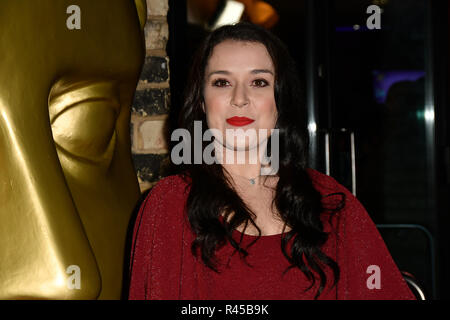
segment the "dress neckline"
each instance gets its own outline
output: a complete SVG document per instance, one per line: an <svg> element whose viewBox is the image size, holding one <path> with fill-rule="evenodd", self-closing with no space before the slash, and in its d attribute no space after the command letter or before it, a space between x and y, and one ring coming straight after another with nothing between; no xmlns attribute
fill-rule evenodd
<svg viewBox="0 0 450 320"><path fill-rule="evenodd" d="M232 233L238 237L241 237L243 234L243 239L254 239L258 238L258 235L252 235L244 233L236 229L234 229ZM289 231L287 232L270 235L263 235L259 236L259 239L274 239L281 238L283 234L287 234ZM219 216L219 219L222 224L223 222L223 216Z"/></svg>
<svg viewBox="0 0 450 320"><path fill-rule="evenodd" d="M258 238L258 235L252 235L240 232L240 231L236 229L232 231L238 236L241 237L239 236L243 235L243 238L251 239L255 239ZM259 236L259 239L270 239L281 238L283 234L287 234L289 232L283 232L285 233L281 233L270 235L263 235Z"/></svg>

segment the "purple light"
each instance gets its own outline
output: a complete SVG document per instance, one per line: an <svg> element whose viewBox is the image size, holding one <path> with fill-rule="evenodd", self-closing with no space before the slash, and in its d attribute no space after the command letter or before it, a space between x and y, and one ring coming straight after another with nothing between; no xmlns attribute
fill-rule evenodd
<svg viewBox="0 0 450 320"><path fill-rule="evenodd" d="M360 25L356 30L354 26L339 26L335 27L335 31L338 32L360 32L367 31L371 31L373 30L369 30L366 26Z"/></svg>
<svg viewBox="0 0 450 320"><path fill-rule="evenodd" d="M385 103L386 98L389 90L392 85L398 82L405 81L416 81L421 78L425 76L425 72L420 70L398 70L384 71L374 70L373 73L374 89L375 99L379 104Z"/></svg>

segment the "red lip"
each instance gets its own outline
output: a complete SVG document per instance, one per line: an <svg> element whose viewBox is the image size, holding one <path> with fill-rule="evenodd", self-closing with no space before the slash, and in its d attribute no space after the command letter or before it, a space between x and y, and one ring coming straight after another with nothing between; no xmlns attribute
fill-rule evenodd
<svg viewBox="0 0 450 320"><path fill-rule="evenodd" d="M253 122L254 122L254 120L246 117L238 117L237 116L230 118L226 119L226 122L234 126L244 126L249 124Z"/></svg>

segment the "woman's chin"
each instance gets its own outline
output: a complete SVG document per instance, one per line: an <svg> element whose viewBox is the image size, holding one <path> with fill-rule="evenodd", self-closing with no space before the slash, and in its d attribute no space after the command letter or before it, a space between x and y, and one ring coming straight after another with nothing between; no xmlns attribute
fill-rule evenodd
<svg viewBox="0 0 450 320"><path fill-rule="evenodd" d="M226 149L231 151L240 152L250 151L254 149L256 149L257 151L258 144L240 143L238 143L234 145L230 145L228 144L226 145Z"/></svg>

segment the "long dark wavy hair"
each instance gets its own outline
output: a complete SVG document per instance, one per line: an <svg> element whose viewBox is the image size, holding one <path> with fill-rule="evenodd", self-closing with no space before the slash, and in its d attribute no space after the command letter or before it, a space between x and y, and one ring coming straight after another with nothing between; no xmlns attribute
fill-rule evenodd
<svg viewBox="0 0 450 320"><path fill-rule="evenodd" d="M261 43L265 46L272 60L275 70L275 78L274 93L278 116L275 128L279 130L279 161L278 180L272 205L276 207L284 224L281 248L284 255L291 265L286 271L294 267L299 268L312 283L307 290L314 286L318 277L319 287L315 295L316 300L327 284L327 277L324 268L331 268L334 276L333 287L337 284L339 277L339 268L336 262L320 250L329 237L324 231L320 216L325 211L336 212L342 206L343 200L335 209L324 209L322 202L322 196L313 186L311 179L306 170L307 164L308 137L305 108L301 84L297 75L296 66L284 44L274 35L261 27L244 22L233 25L223 26L208 35L194 55L185 89L184 101L179 118L179 127L187 130L194 137L194 121L201 121L203 132L208 129L205 113L202 108L206 66L215 46L226 40ZM189 223L196 237L191 246L192 254L200 256L205 265L218 273L215 251L228 242L232 245L244 260L248 253L246 249L241 246L242 236L239 242L233 240L232 233L238 226L252 224L260 234L247 248L260 238L261 232L255 222L255 216L231 186L220 164L194 164L194 156L192 152L190 164L182 164L178 168L190 185L190 191L186 205ZM291 240L293 245L288 253L287 245ZM284 232L287 225L292 229L288 233ZM203 142L203 150L211 142ZM194 150L194 138L190 149ZM219 217L224 212L222 222Z"/></svg>

